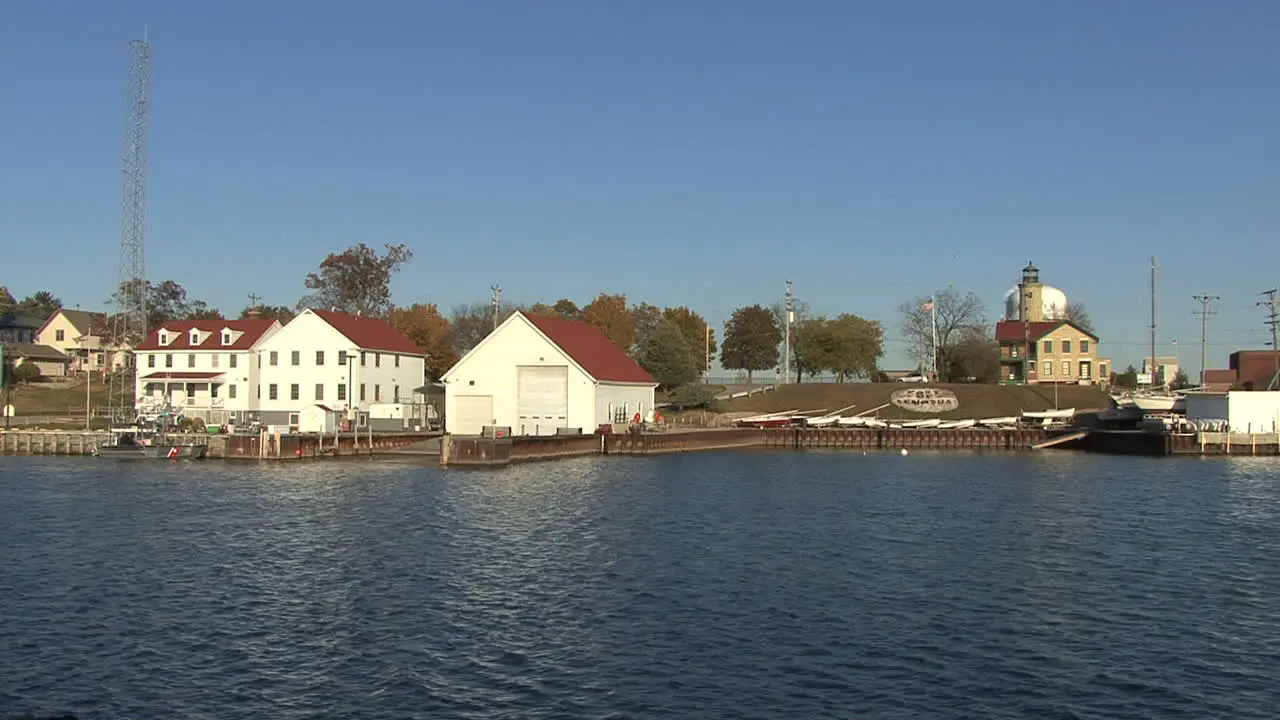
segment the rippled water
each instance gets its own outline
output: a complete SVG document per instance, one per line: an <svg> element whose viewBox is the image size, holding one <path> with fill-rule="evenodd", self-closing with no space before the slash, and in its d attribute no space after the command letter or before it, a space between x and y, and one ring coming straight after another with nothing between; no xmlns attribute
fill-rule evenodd
<svg viewBox="0 0 1280 720"><path fill-rule="evenodd" d="M0 458L0 714L73 712L84 718L495 718L823 718L1275 718L1280 696L1280 466L1269 460L1157 460L1062 454L1003 456L761 452L700 454L647 459L583 459L481 472L363 463L275 465L105 463L70 460Z"/></svg>

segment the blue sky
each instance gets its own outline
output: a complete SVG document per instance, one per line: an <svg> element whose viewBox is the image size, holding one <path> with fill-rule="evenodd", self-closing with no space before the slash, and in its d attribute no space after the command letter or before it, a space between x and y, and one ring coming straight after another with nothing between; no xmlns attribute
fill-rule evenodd
<svg viewBox="0 0 1280 720"><path fill-rule="evenodd" d="M1104 348L1120 365L1140 359L1149 342L1148 256L1159 256L1160 352L1176 337L1192 370L1199 366L1199 329L1191 296L1203 291L1223 296L1211 326L1211 366L1224 366L1227 352L1266 340L1257 293L1280 284L1280 99L1279 4L1256 0L1221 5L1194 0L901 2L706 0L348 2L287 0L218 2L11 0L0 6L0 279L19 295L48 287L71 304L100 307L116 281L127 46L147 26L154 53L147 267L152 280L175 279L197 297L234 314L254 292L272 303L292 304L303 294L302 279L329 252L359 242L409 244L417 256L394 281L395 301L452 305L486 299L495 282L512 301L588 300L603 290L662 305L688 304L719 324L738 305L777 300L790 277L798 296L822 313L849 311L884 321L890 338L886 366L904 365L895 306L947 284L982 295L993 313L1027 261L1092 311Z"/></svg>

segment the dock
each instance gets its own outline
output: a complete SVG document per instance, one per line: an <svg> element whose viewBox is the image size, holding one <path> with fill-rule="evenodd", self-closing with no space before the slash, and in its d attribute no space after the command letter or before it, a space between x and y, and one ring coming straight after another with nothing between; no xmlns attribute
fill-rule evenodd
<svg viewBox="0 0 1280 720"><path fill-rule="evenodd" d="M200 444L208 446L206 457L217 459L269 460L288 460L379 455L438 439L438 434L406 432L378 432L356 436L349 434L333 435L269 433L265 432L256 435L183 433L166 435L166 439L179 444ZM0 455L43 455L90 456L97 445L109 439L112 433L98 431L23 430L0 431ZM436 448L432 457L438 457L440 451Z"/></svg>

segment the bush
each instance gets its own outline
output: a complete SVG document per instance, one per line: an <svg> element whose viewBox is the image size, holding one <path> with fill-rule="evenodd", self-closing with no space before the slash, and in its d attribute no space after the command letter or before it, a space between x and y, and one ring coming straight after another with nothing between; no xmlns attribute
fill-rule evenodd
<svg viewBox="0 0 1280 720"><path fill-rule="evenodd" d="M887 373L882 370L876 370L869 377L870 382L875 383L887 383L891 381Z"/></svg>
<svg viewBox="0 0 1280 720"><path fill-rule="evenodd" d="M709 387L703 384L693 383L688 383L675 388L668 393L666 401L677 410L706 408L710 407L714 401L715 392Z"/></svg>
<svg viewBox="0 0 1280 720"><path fill-rule="evenodd" d="M25 360L14 369L13 374L15 381L22 382L27 384L40 378L42 374L38 366L29 359Z"/></svg>

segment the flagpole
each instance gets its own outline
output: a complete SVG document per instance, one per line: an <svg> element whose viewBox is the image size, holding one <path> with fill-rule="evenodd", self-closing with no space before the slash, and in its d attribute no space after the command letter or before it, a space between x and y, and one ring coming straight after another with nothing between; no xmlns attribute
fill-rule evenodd
<svg viewBox="0 0 1280 720"><path fill-rule="evenodd" d="M938 333L936 317L936 298L931 295L930 302L933 348L932 346L933 366L933 381L936 382L938 377Z"/></svg>

